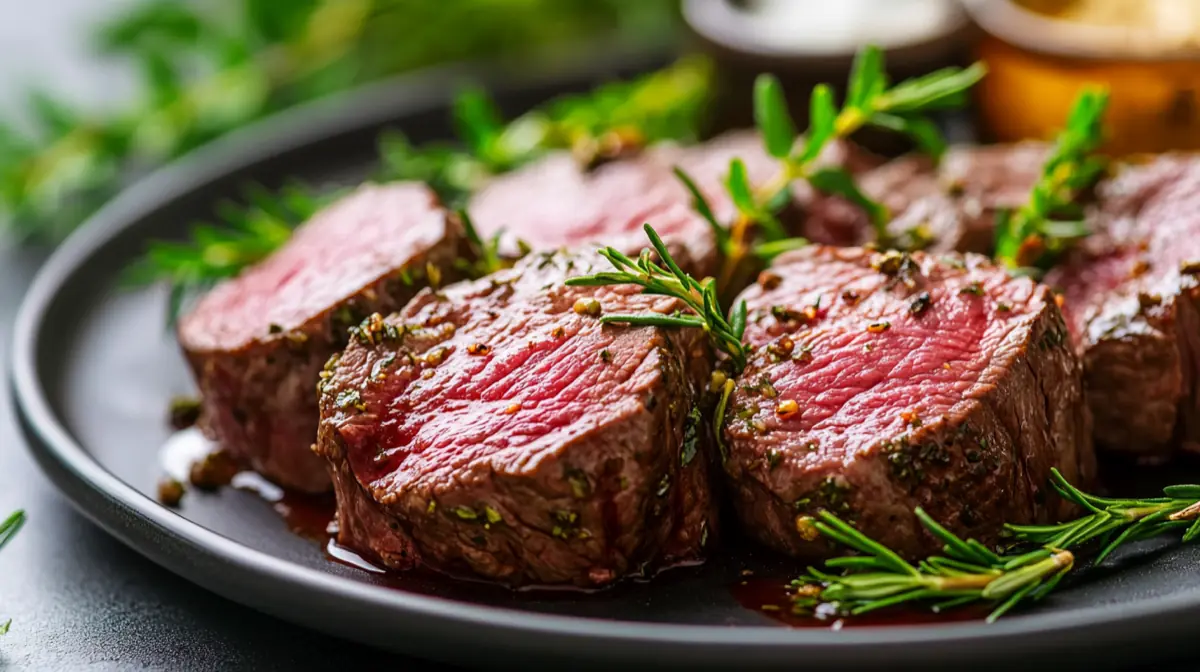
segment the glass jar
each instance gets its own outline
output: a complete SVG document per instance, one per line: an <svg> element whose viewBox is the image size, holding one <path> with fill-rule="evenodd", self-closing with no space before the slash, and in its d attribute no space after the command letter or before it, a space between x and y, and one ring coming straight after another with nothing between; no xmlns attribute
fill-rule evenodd
<svg viewBox="0 0 1200 672"><path fill-rule="evenodd" d="M1072 101L1081 88L1089 84L1105 84L1112 93L1106 118L1107 152L1118 155L1200 149L1200 0L968 0L964 5L983 33L976 47L977 56L987 62L990 73L976 89L978 122L981 139L1006 142L1030 138L1050 138L1062 127Z"/></svg>

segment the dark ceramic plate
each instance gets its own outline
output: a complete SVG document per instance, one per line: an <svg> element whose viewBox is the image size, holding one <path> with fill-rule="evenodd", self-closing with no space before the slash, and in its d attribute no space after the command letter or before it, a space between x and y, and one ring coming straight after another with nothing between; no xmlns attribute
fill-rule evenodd
<svg viewBox="0 0 1200 672"><path fill-rule="evenodd" d="M292 175L314 182L345 183L361 177L371 167L376 133L391 124L420 141L448 136L446 104L458 69L384 85L273 120L220 142L146 179L117 198L55 253L34 282L16 325L13 384L31 446L45 471L82 512L128 545L173 571L230 599L311 628L410 654L453 662L484 665L541 663L606 668L616 665L741 669L828 669L878 664L894 667L1058 659L1107 663L1165 653L1190 635L1200 614L1200 547L1170 550L1151 544L1117 559L1124 571L1094 570L1037 607L988 626L979 621L788 628L753 607L779 597L761 586L778 585L799 568L741 541L704 566L669 571L650 582L625 585L599 594L520 593L426 577L391 578L331 560L323 542L288 529L320 527L323 502L295 499L269 504L259 495L233 488L214 494L190 492L177 512L154 501L163 446L173 438L165 418L166 401L192 388L172 335L163 327L164 294L161 290L127 291L120 287L120 271L141 252L147 239L182 235L186 223L210 215L214 202L234 196L251 180L271 186ZM605 77L651 65L656 59L625 57L582 68L565 66L535 80L496 70L479 75L512 113L559 93L588 87Z"/></svg>

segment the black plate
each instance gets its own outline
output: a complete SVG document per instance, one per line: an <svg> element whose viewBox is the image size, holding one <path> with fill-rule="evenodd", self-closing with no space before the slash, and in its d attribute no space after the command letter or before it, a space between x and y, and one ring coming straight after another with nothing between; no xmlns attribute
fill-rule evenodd
<svg viewBox="0 0 1200 672"><path fill-rule="evenodd" d="M788 629L738 603L732 590L749 568L759 576L783 577L797 568L747 544L701 567L673 570L648 583L626 585L602 594L515 594L486 586L416 578L393 580L329 560L320 542L298 536L256 495L231 488L217 494L189 493L179 512L162 507L154 499L160 447L172 437L164 413L167 399L192 387L172 337L163 327L164 292L120 290L119 274L150 237L176 236L221 198L234 197L249 180L272 185L293 174L313 182L347 183L371 167L376 132L393 123L419 141L446 137L449 84L464 73L450 69L388 84L284 116L232 136L144 180L117 198L55 253L35 280L16 324L13 386L33 451L45 471L82 512L124 542L163 566L228 598L308 627L394 650L451 662L494 665L514 661L608 668L615 664L716 668L832 669L880 663L890 667L1031 660L1109 663L1164 654L1187 641L1200 608L1200 547L1162 551L1152 543L1125 557L1121 572L1098 569L1037 607L988 626L978 621L911 626ZM658 60L626 56L605 66L565 67L534 80L496 70L480 75L509 111L518 111L557 93L589 87L601 78L653 64ZM1181 480L1180 472L1150 475Z"/></svg>

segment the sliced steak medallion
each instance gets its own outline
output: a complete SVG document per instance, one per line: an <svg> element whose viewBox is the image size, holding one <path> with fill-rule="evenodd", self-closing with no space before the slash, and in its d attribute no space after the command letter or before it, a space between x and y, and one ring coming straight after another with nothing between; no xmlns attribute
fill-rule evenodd
<svg viewBox="0 0 1200 672"><path fill-rule="evenodd" d="M1145 166L1131 167L1098 188L1098 204L1090 218L1098 231L1072 259L1047 275L1046 282L1064 292L1064 311L1085 366L1085 386L1095 422L1097 446L1105 450L1133 455L1149 461L1162 461L1177 449L1200 453L1200 342L1200 159L1170 155Z"/></svg>
<svg viewBox="0 0 1200 672"><path fill-rule="evenodd" d="M501 254L519 257L523 243L536 251L563 249L593 249L600 245L610 245L632 255L647 247L642 225L651 221L679 263L689 272L702 276L714 273L717 261L715 242L707 222L693 210L689 197L670 169L646 156L603 164L586 172L569 153L560 153L498 178L475 195L467 207L482 238L489 238L501 232Z"/></svg>
<svg viewBox="0 0 1200 672"><path fill-rule="evenodd" d="M1050 522L1067 510L1048 485L1051 467L1058 467L1070 482L1087 485L1094 471L1088 419L1082 396L1081 368L1050 290L1027 279L1013 279L981 255L874 254L863 249L815 246L784 255L743 295L750 307L746 341L756 349L730 402L725 429L728 457L725 466L737 512L750 533L768 545L796 557L819 557L834 552L812 526L812 515L824 508L853 523L859 530L911 558L937 551L940 543L924 531L912 511L919 505L953 532L994 543L1003 523Z"/></svg>
<svg viewBox="0 0 1200 672"><path fill-rule="evenodd" d="M701 421L698 403L713 361L701 331L601 325L599 313L671 312L681 307L677 300L640 294L635 286L589 288L564 286L564 279L610 268L606 260L591 254L533 253L510 269L479 280L421 293L397 315L364 323L346 351L326 367L317 451L329 461L338 496L339 541L399 570L422 565L453 574L473 574L515 586L528 584L602 586L629 575L701 558L715 522L709 484L708 424Z"/></svg>
<svg viewBox="0 0 1200 672"><path fill-rule="evenodd" d="M859 186L866 195L888 207L894 217L888 227L891 234L909 245L935 252L955 251L991 254L994 241L994 223L998 209L1019 207L1026 201L1049 150L1048 145L1030 142L1011 145L974 146L954 146L949 149L938 167L925 155L904 156L859 176ZM846 246L862 245L873 241L875 236L865 212L840 198L824 197L813 202L803 234L815 242Z"/></svg>
<svg viewBox="0 0 1200 672"><path fill-rule="evenodd" d="M716 272L716 246L708 223L692 208L692 197L672 170L677 166L685 170L705 196L719 221L730 222L737 213L724 185L733 158L743 159L751 184L765 184L779 172L779 162L766 154L758 133L741 131L728 133L700 145L684 147L668 144L651 147L635 157L603 164L585 171L569 153L556 154L494 181L473 198L468 209L481 236L487 238L503 231L501 252L510 256L520 254L521 240L535 250L582 249L608 244L632 255L647 247L642 225L651 222L683 269L700 278ZM878 164L872 156L849 143L833 143L821 158L823 165L846 165L857 171ZM800 204L816 197L806 183L797 182L794 198ZM786 219L794 220L794 211Z"/></svg>
<svg viewBox="0 0 1200 672"><path fill-rule="evenodd" d="M372 312L397 310L423 285L427 266L439 268L449 280L463 238L460 224L439 206L434 195L421 184L366 186L324 210L298 229L290 241L268 258L234 278L217 285L179 322L178 337L202 395L201 428L231 455L282 486L304 491L329 490L330 480L323 460L311 453L317 430L316 384L322 367L331 354L345 347L347 328Z"/></svg>

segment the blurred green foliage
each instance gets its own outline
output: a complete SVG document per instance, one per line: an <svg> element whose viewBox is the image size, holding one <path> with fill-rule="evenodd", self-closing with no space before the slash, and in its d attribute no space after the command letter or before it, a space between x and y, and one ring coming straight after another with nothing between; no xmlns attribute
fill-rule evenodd
<svg viewBox="0 0 1200 672"><path fill-rule="evenodd" d="M453 60L515 55L613 33L633 37L665 34L675 26L675 0L220 0L192 4L179 0L149 1L100 28L95 43L101 55L128 60L141 74L141 94L128 108L105 115L74 108L46 92L32 94L28 105L37 130L29 135L0 122L0 232L47 242L58 241L113 193L131 172L153 166L184 153L246 123L282 109L396 73Z"/></svg>

